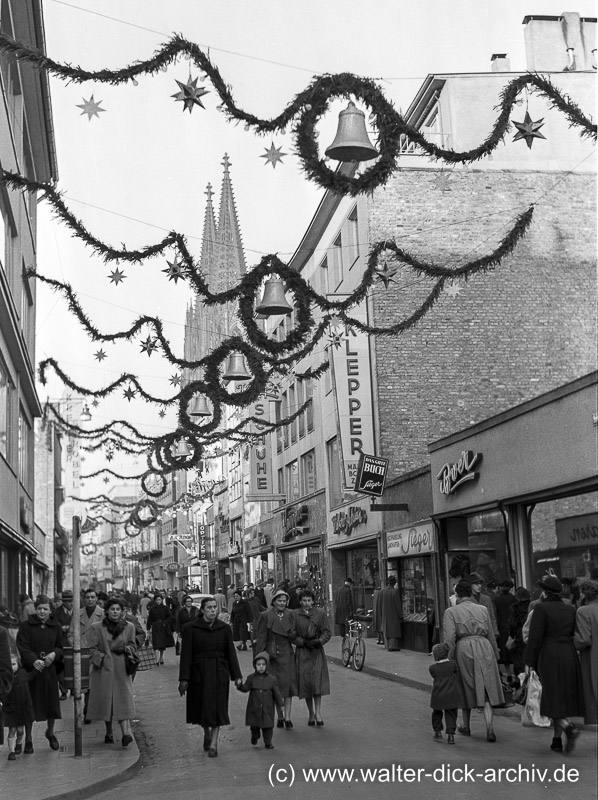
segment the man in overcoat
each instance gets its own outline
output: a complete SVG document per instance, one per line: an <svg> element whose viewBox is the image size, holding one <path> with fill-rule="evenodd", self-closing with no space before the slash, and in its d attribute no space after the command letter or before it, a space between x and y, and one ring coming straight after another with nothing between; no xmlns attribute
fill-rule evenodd
<svg viewBox="0 0 598 800"><path fill-rule="evenodd" d="M402 630L401 623L403 616L402 605L400 593L396 586L396 577L392 574L388 579L386 588L380 590L380 603L382 620L381 625L381 629L384 636L386 649L389 651L399 651L402 635Z"/></svg>
<svg viewBox="0 0 598 800"><path fill-rule="evenodd" d="M335 602L335 623L339 628L340 636L345 636L346 632L346 621L353 618L354 610L353 596L352 587L353 581L350 577L346 577L343 585L338 589Z"/></svg>

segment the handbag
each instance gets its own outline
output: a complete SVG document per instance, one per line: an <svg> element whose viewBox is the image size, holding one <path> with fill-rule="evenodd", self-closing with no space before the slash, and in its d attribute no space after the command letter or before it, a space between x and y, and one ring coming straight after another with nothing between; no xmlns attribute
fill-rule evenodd
<svg viewBox="0 0 598 800"><path fill-rule="evenodd" d="M125 666L127 675L134 676L139 667L140 661L138 654L134 651L130 649L125 649L124 655L125 657Z"/></svg>
<svg viewBox="0 0 598 800"><path fill-rule="evenodd" d="M513 702L520 705L525 706L527 698L527 685L528 679L526 675L518 687L513 693Z"/></svg>
<svg viewBox="0 0 598 800"><path fill-rule="evenodd" d="M539 677L533 669L530 669L527 684L527 694L526 701L521 710L521 721L524 727L550 727L552 723L550 717L544 716L540 713L540 707L542 688Z"/></svg>
<svg viewBox="0 0 598 800"><path fill-rule="evenodd" d="M139 658L139 662L138 671L146 671L156 667L156 658L154 649L151 643L146 640L146 642L142 647L138 649L137 654Z"/></svg>

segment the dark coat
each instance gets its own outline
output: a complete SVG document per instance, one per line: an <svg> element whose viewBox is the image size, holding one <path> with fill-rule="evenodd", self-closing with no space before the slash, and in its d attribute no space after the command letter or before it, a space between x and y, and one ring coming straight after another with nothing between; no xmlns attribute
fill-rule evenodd
<svg viewBox="0 0 598 800"><path fill-rule="evenodd" d="M583 716L583 701L579 661L573 642L576 615L575 608L559 599L549 597L534 608L530 625L529 636L525 653L525 662L538 673L542 686L540 709L541 714L556 719L572 716Z"/></svg>
<svg viewBox="0 0 598 800"><path fill-rule="evenodd" d="M429 671L433 679L433 687L430 702L430 707L435 710L452 709L462 708L464 704L457 662L450 658L449 660L435 663L429 666Z"/></svg>
<svg viewBox="0 0 598 800"><path fill-rule="evenodd" d="M280 692L276 678L267 672L260 674L256 672L248 676L246 680L239 687L240 691L249 693L246 711L245 724L250 727L265 728L273 728L276 706L282 709L284 705L284 700ZM265 652L256 654L254 660L259 657L264 658L269 664L269 656Z"/></svg>
<svg viewBox="0 0 598 800"><path fill-rule="evenodd" d="M517 601L509 607L508 628L508 633L515 641L514 647L510 650L512 660L514 673L516 676L522 673L525 667L525 659L524 657L526 645L522 636L522 628L527 619L529 611L529 600Z"/></svg>
<svg viewBox="0 0 598 800"><path fill-rule="evenodd" d="M176 629L179 634L182 634L183 628L186 624L193 621L198 617L199 611L196 606L192 606L190 610L185 607L181 608L177 614Z"/></svg>
<svg viewBox="0 0 598 800"><path fill-rule="evenodd" d="M265 606L260 601L256 595L245 600L250 617L249 621L252 625L253 637L255 639L257 632L257 625L260 614L266 610Z"/></svg>
<svg viewBox="0 0 598 800"><path fill-rule="evenodd" d="M230 608L232 631L233 629L233 638L236 642L240 640L244 642L248 640L248 624L251 618L251 613L246 601L242 599L237 602L234 602Z"/></svg>
<svg viewBox="0 0 598 800"><path fill-rule="evenodd" d="M353 595L351 587L344 584L337 591L335 603L335 624L344 625L348 619L352 619L354 612Z"/></svg>
<svg viewBox="0 0 598 800"><path fill-rule="evenodd" d="M174 646L173 629L175 623L169 608L162 603L151 606L148 613L147 624L148 631L151 630L153 647L157 650L162 650Z"/></svg>
<svg viewBox="0 0 598 800"><path fill-rule="evenodd" d="M26 621L21 623L17 635L17 645L22 661L23 666L29 673L35 673L30 682L29 688L34 708L36 721L61 718L61 711L59 697L57 668L63 668L63 637L60 625L51 617L43 625L37 615L32 615ZM39 672L33 668L34 662L39 659L42 652L47 655L53 652L57 655L53 663Z"/></svg>
<svg viewBox="0 0 598 800"><path fill-rule="evenodd" d="M580 662L584 700L584 723L589 724L597 724L598 720L597 700L598 696L598 600L595 599L577 609L576 616L576 625L574 639L574 644L580 655Z"/></svg>
<svg viewBox="0 0 598 800"><path fill-rule="evenodd" d="M71 626L72 621L73 617L72 608L70 612L63 606L59 606L59 607L53 610L52 615L61 627L65 636L68 632Z"/></svg>
<svg viewBox="0 0 598 800"><path fill-rule="evenodd" d="M230 724L228 709L230 680L235 681L242 677L233 640L230 626L217 618L211 625L200 616L183 628L179 680L188 683L186 698L186 723L211 727Z"/></svg>
<svg viewBox="0 0 598 800"><path fill-rule="evenodd" d="M272 608L260 614L257 629L257 637L255 647L256 652L267 652L270 659L270 672L276 677L280 691L283 697L297 696L297 685L293 646L296 636L295 618L294 612L288 609L284 610L282 617L278 617L276 610Z"/></svg>
<svg viewBox="0 0 598 800"><path fill-rule="evenodd" d="M14 675L12 689L3 701L4 726L9 727L17 727L33 723L35 720L35 714L29 688L30 679L34 677L32 673L19 666Z"/></svg>
<svg viewBox="0 0 598 800"><path fill-rule="evenodd" d="M10 692L13 680L13 672L11 658L10 648L7 630L0 626L0 702Z"/></svg>
<svg viewBox="0 0 598 800"><path fill-rule="evenodd" d="M502 592L495 596L493 600L498 633L499 663L508 664L512 663L512 652L505 647L507 639L509 635L508 624L510 609L517 601L513 594L509 592Z"/></svg>
<svg viewBox="0 0 598 800"><path fill-rule="evenodd" d="M382 618L382 625L381 629L385 638L387 648L391 646L390 639L401 639L402 633L401 621L403 616L401 597L398 589L392 586L388 586L380 591L380 603Z"/></svg>
<svg viewBox="0 0 598 800"><path fill-rule="evenodd" d="M331 638L331 630L327 615L322 609L313 608L310 615L302 608L295 611L295 622L297 631L295 656L298 694L299 698L307 698L316 695L330 695L330 683L327 662L323 647ZM314 648L313 642L318 642Z"/></svg>

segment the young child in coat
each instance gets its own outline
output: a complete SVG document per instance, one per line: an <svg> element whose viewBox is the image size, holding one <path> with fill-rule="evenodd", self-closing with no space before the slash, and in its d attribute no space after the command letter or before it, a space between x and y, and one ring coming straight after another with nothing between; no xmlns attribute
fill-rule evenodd
<svg viewBox="0 0 598 800"><path fill-rule="evenodd" d="M272 741L276 706L280 709L280 714L284 718L284 701L278 687L277 679L268 673L269 657L266 652L260 652L254 656L253 661L255 672L249 676L238 688L240 691L249 693L246 712L245 724L250 727L252 745L257 745L262 734L266 749L273 749Z"/></svg>
<svg viewBox="0 0 598 800"><path fill-rule="evenodd" d="M29 683L32 673L27 672L21 665L20 657L14 640L9 634L9 641L11 652L11 660L13 672L13 682L12 689L5 698L3 703L4 725L8 727L8 760L16 760L16 756L23 751L23 734L25 734L25 747L24 752L28 754L33 753L32 736L32 729L35 716L33 705L29 689Z"/></svg>
<svg viewBox="0 0 598 800"><path fill-rule="evenodd" d="M435 661L429 668L430 673L433 679L433 686L430 703L432 710L432 726L434 730L434 741L443 741L443 711L449 744L455 744L454 736L456 729L458 708L463 706L462 694L457 663L453 659L448 659L449 645L445 643L440 643L433 646L432 651Z"/></svg>

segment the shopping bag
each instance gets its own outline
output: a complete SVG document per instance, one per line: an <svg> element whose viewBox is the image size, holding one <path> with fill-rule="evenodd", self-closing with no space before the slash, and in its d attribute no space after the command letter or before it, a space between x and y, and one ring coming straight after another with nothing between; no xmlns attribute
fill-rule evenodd
<svg viewBox="0 0 598 800"><path fill-rule="evenodd" d="M156 666L156 658L154 649L151 643L147 642L142 647L137 650L137 654L139 657L139 663L137 671L146 671L151 669Z"/></svg>
<svg viewBox="0 0 598 800"><path fill-rule="evenodd" d="M541 715L540 710L540 705L542 690L541 682L536 672L530 668L527 684L527 696L526 701L521 710L521 721L524 726L529 727L550 727L552 723L550 717Z"/></svg>
<svg viewBox="0 0 598 800"><path fill-rule="evenodd" d="M518 674L519 684L518 688L514 691L513 696L513 701L517 704L524 706L526 702L527 698L527 692L528 676L524 673Z"/></svg>

